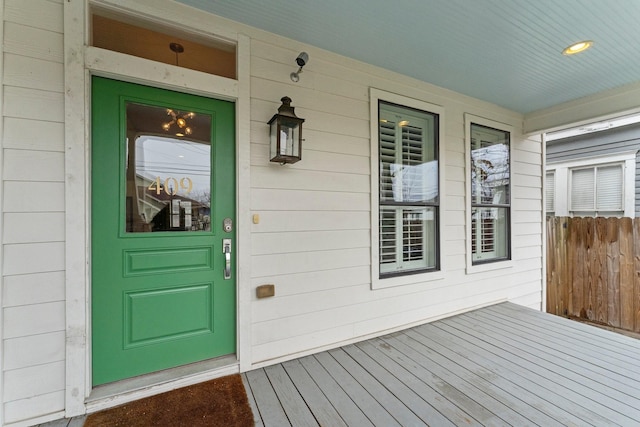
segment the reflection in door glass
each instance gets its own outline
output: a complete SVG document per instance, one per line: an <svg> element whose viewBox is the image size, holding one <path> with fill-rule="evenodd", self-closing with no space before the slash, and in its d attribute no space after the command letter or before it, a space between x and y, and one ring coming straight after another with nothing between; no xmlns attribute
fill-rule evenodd
<svg viewBox="0 0 640 427"><path fill-rule="evenodd" d="M126 201L126 232L184 231L210 231L211 194L210 153L211 117L187 111L134 104L127 104Z"/></svg>

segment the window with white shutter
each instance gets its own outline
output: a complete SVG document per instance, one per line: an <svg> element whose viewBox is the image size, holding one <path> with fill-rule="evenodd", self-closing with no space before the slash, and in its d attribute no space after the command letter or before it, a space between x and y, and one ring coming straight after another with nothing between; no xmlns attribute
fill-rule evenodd
<svg viewBox="0 0 640 427"><path fill-rule="evenodd" d="M551 171L546 173L545 186L545 210L548 215L553 215L555 212L555 171Z"/></svg>
<svg viewBox="0 0 640 427"><path fill-rule="evenodd" d="M571 211L595 211L595 168L591 167L592 168L575 169L571 171Z"/></svg>
<svg viewBox="0 0 640 427"><path fill-rule="evenodd" d="M510 259L510 201L511 197L510 174L510 133L505 131L471 123L470 128L470 169L471 191L471 259L474 264Z"/></svg>
<svg viewBox="0 0 640 427"><path fill-rule="evenodd" d="M612 166L604 166L598 167L596 171L597 175L596 186L596 210L601 211L623 211L623 174L621 165L614 165Z"/></svg>
<svg viewBox="0 0 640 427"><path fill-rule="evenodd" d="M593 216L601 214L607 215L621 214L624 210L624 172L622 164L609 165L575 168L570 170L570 210L573 215Z"/></svg>
<svg viewBox="0 0 640 427"><path fill-rule="evenodd" d="M379 235L379 251L380 277L438 269L439 264L437 226L439 218L438 143L438 115L423 111L379 101Z"/></svg>

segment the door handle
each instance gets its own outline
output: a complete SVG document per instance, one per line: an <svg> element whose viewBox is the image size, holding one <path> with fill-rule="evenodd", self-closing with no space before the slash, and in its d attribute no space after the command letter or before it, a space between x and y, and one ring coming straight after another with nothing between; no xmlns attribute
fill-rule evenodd
<svg viewBox="0 0 640 427"><path fill-rule="evenodd" d="M223 239L223 253L225 254L225 258L224 279L228 281L231 277L231 239Z"/></svg>

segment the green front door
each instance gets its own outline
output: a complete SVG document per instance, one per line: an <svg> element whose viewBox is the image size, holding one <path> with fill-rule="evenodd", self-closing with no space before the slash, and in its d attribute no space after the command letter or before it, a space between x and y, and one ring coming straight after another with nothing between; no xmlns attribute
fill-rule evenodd
<svg viewBox="0 0 640 427"><path fill-rule="evenodd" d="M91 188L92 354L93 386L229 354L235 353L236 298L234 266L235 182L234 103L95 77L92 81L92 184Z"/></svg>

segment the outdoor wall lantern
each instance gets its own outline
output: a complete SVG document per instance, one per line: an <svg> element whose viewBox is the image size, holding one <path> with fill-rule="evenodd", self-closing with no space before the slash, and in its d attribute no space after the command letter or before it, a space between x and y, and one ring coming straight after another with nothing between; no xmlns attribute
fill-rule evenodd
<svg viewBox="0 0 640 427"><path fill-rule="evenodd" d="M286 96L281 99L282 104L278 109L278 113L273 116L268 123L270 126L270 138L271 162L276 162L282 165L295 163L301 159L302 133L302 123L306 120L296 116L294 112L294 108L290 105L292 100Z"/></svg>

